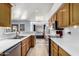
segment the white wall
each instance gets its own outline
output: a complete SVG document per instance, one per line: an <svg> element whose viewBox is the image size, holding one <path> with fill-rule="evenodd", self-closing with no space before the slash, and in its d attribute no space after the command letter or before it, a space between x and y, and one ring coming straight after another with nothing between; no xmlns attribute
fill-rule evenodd
<svg viewBox="0 0 79 59"><path fill-rule="evenodd" d="M20 24L25 24L25 32L29 32L30 30L30 21L24 20L12 20L12 24L19 24L19 30L20 28Z"/></svg>

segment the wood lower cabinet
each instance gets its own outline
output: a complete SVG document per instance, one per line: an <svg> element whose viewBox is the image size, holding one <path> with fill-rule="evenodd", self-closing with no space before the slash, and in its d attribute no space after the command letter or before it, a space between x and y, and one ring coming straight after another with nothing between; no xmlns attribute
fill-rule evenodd
<svg viewBox="0 0 79 59"><path fill-rule="evenodd" d="M24 44L22 44L22 56L25 56L26 54L26 49L27 51L26 46L25 44Z"/></svg>
<svg viewBox="0 0 79 59"><path fill-rule="evenodd" d="M4 52L0 54L0 56L26 56L28 52L31 47L33 48L35 46L36 40L35 35L29 35L31 36L27 37L19 43L18 43L9 49L8 49Z"/></svg>
<svg viewBox="0 0 79 59"><path fill-rule="evenodd" d="M59 56L70 56L67 52L60 47L59 48Z"/></svg>
<svg viewBox="0 0 79 59"><path fill-rule="evenodd" d="M4 52L0 54L0 56L26 56L28 52L31 47L33 48L35 46L36 40L35 35L29 35L31 36L27 37L20 42L15 45L12 47L8 49Z"/></svg>
<svg viewBox="0 0 79 59"><path fill-rule="evenodd" d="M53 41L51 41L51 56L70 56L68 53L59 46Z"/></svg>
<svg viewBox="0 0 79 59"><path fill-rule="evenodd" d="M22 43L22 56L25 56L27 53L30 47L29 46L29 40L31 39L27 38L23 40Z"/></svg>
<svg viewBox="0 0 79 59"><path fill-rule="evenodd" d="M27 54L30 48L35 46L35 37L36 36L32 35L26 38L22 41L22 56L28 55Z"/></svg>
<svg viewBox="0 0 79 59"><path fill-rule="evenodd" d="M58 49L59 49L57 44L52 41L51 42L51 55L54 56L58 56Z"/></svg>
<svg viewBox="0 0 79 59"><path fill-rule="evenodd" d="M34 47L36 43L36 37L33 35L31 35L31 39L32 43L31 41L31 47Z"/></svg>
<svg viewBox="0 0 79 59"><path fill-rule="evenodd" d="M12 6L8 3L0 3L0 26L5 27L10 27L11 25L11 8Z"/></svg>

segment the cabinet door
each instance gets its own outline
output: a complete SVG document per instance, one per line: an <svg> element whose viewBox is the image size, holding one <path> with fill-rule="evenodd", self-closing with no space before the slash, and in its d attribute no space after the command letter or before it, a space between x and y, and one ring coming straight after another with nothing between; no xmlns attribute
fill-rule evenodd
<svg viewBox="0 0 79 59"><path fill-rule="evenodd" d="M62 14L63 16L62 9L61 9L57 11L57 15L58 27L63 27L63 19Z"/></svg>
<svg viewBox="0 0 79 59"><path fill-rule="evenodd" d="M68 53L61 48L59 48L59 56L70 56Z"/></svg>
<svg viewBox="0 0 79 59"><path fill-rule="evenodd" d="M29 38L30 37L26 38L26 48L27 52L26 50L27 53L30 47L29 46Z"/></svg>
<svg viewBox="0 0 79 59"><path fill-rule="evenodd" d="M55 50L54 48L53 55L54 56L58 56L58 50Z"/></svg>
<svg viewBox="0 0 79 59"><path fill-rule="evenodd" d="M59 27L65 27L69 26L69 5L70 4L66 3L64 4L60 7L60 8L57 13L57 20L59 24Z"/></svg>
<svg viewBox="0 0 79 59"><path fill-rule="evenodd" d="M0 26L8 27L12 24L10 24L11 22L11 5L7 3L0 3Z"/></svg>
<svg viewBox="0 0 79 59"><path fill-rule="evenodd" d="M57 44L52 41L51 42L51 56L58 56L59 51L58 48L59 48Z"/></svg>
<svg viewBox="0 0 79 59"><path fill-rule="evenodd" d="M70 4L70 15L71 25L79 25L79 3L74 3Z"/></svg>
<svg viewBox="0 0 79 59"><path fill-rule="evenodd" d="M22 44L22 56L25 56L26 54L26 44Z"/></svg>
<svg viewBox="0 0 79 59"><path fill-rule="evenodd" d="M53 42L51 40L51 56L55 55L54 54L54 52L52 51L54 51L53 47L54 49Z"/></svg>
<svg viewBox="0 0 79 59"><path fill-rule="evenodd" d="M50 28L52 25L52 19L51 17L48 21L48 24Z"/></svg>
<svg viewBox="0 0 79 59"><path fill-rule="evenodd" d="M36 39L34 35L32 35L31 38L31 47L34 47L36 43Z"/></svg>
<svg viewBox="0 0 79 59"><path fill-rule="evenodd" d="M52 21L54 21L58 18L55 17L57 17L56 12L52 17Z"/></svg>
<svg viewBox="0 0 79 59"><path fill-rule="evenodd" d="M31 43L32 39L31 41L31 35L29 38L29 48L31 47Z"/></svg>
<svg viewBox="0 0 79 59"><path fill-rule="evenodd" d="M70 22L69 17L70 17L69 14L69 5L70 4L66 3L62 6L62 12L63 14L62 15L63 19L62 17L63 23L63 27L66 27L70 25L69 22Z"/></svg>

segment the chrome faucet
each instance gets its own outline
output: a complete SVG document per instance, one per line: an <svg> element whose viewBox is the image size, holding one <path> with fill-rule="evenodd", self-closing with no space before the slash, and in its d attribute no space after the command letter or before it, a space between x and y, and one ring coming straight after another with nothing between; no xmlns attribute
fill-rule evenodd
<svg viewBox="0 0 79 59"><path fill-rule="evenodd" d="M20 32L18 31L16 31L16 37L19 37Z"/></svg>

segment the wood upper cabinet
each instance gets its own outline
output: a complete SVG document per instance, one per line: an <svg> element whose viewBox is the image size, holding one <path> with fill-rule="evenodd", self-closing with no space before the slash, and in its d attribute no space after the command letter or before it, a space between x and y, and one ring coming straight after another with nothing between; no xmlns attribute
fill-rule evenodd
<svg viewBox="0 0 79 59"><path fill-rule="evenodd" d="M70 6L70 17L71 25L79 25L79 3L71 3Z"/></svg>
<svg viewBox="0 0 79 59"><path fill-rule="evenodd" d="M59 25L57 26L61 27L65 27L69 26L69 5L70 4L66 3L64 4L63 4L57 12L57 19L55 20L57 20Z"/></svg>
<svg viewBox="0 0 79 59"><path fill-rule="evenodd" d="M62 17L63 23L63 27L66 27L70 25L69 22L70 22L69 19L69 11L70 13L69 8L69 4L67 3L63 5L62 10L62 15L63 19Z"/></svg>
<svg viewBox="0 0 79 59"><path fill-rule="evenodd" d="M58 18L55 17L57 17L55 13L52 17L52 21L54 21Z"/></svg>
<svg viewBox="0 0 79 59"><path fill-rule="evenodd" d="M51 17L48 21L48 24L50 28L52 25L52 19Z"/></svg>
<svg viewBox="0 0 79 59"><path fill-rule="evenodd" d="M28 55L27 54L30 48L35 46L35 41L36 43L35 37L36 36L32 35L26 38L22 41L22 56Z"/></svg>
<svg viewBox="0 0 79 59"><path fill-rule="evenodd" d="M63 16L62 9L61 9L57 11L57 19L56 19L58 22L58 27L63 27L63 19L62 14Z"/></svg>
<svg viewBox="0 0 79 59"><path fill-rule="evenodd" d="M10 27L11 25L11 5L8 3L0 3L0 26L5 27Z"/></svg>
<svg viewBox="0 0 79 59"><path fill-rule="evenodd" d="M49 20L49 24L51 27L51 22L52 22L56 20L58 21L58 26L61 27L66 27L75 25L79 25L79 3L64 3L59 9L52 17L53 19L51 20L53 21Z"/></svg>

